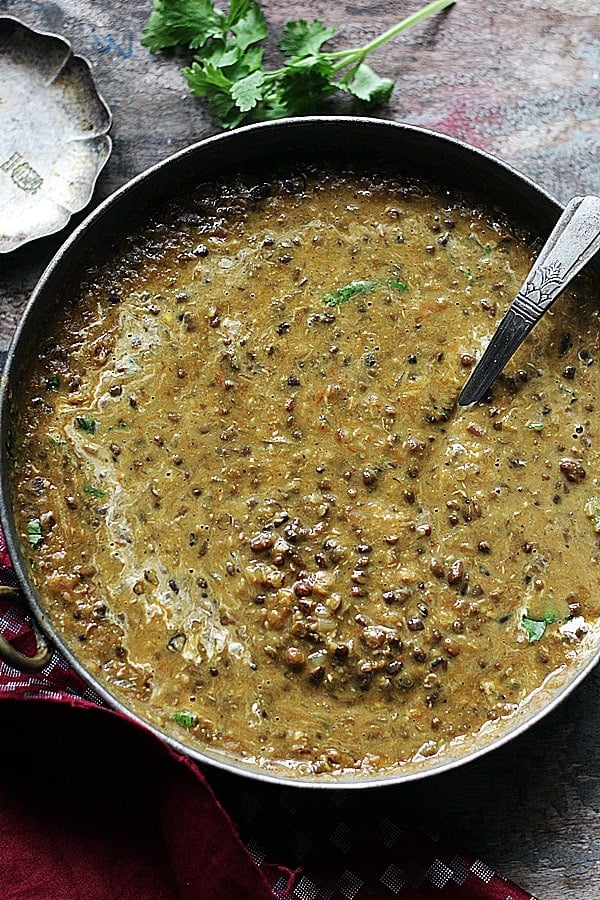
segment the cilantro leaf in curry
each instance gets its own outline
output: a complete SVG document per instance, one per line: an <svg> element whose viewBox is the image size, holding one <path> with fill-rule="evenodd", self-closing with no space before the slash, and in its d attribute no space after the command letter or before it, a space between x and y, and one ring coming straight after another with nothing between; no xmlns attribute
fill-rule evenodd
<svg viewBox="0 0 600 900"><path fill-rule="evenodd" d="M84 485L83 488L84 493L95 499L100 499L104 497L106 493L104 490L99 488L92 485Z"/></svg>
<svg viewBox="0 0 600 900"><path fill-rule="evenodd" d="M198 720L197 715L186 710L180 710L173 713L172 719L175 723L180 725L185 728L192 728L197 724Z"/></svg>
<svg viewBox="0 0 600 900"><path fill-rule="evenodd" d="M246 120L257 121L312 112L327 97L340 91L348 93L369 106L381 105L389 100L394 87L393 79L379 75L364 61L368 55L413 25L453 4L456 0L435 0L391 27L361 47L344 50L329 50L324 47L339 31L316 19L310 24L304 19L287 22L278 45L284 57L284 66L268 71L263 65L262 43L268 36L268 25L260 4L255 0L232 0L227 14L218 9L211 0L154 0L154 6L143 33L142 44L152 52L178 47L192 52L192 62L182 70L192 95L206 99L212 112L224 127L234 128Z"/></svg>
<svg viewBox="0 0 600 900"><path fill-rule="evenodd" d="M41 523L39 519L35 519L27 522L26 529L26 534L29 545L33 549L37 548L42 543L43 537Z"/></svg>
<svg viewBox="0 0 600 900"><path fill-rule="evenodd" d="M98 425L97 419L90 415L80 415L75 417L75 424L78 429L88 434L92 435L96 433Z"/></svg>
<svg viewBox="0 0 600 900"><path fill-rule="evenodd" d="M323 297L323 303L330 307L335 307L347 302L355 296L370 294L375 291L378 287L385 286L392 290L403 292L408 290L407 284L399 278L392 277L384 280L364 279L355 280L339 288L332 292L327 292Z"/></svg>
<svg viewBox="0 0 600 900"><path fill-rule="evenodd" d="M591 496L586 502L584 506L584 510L591 523L594 533L600 533L600 497L596 496Z"/></svg>
<svg viewBox="0 0 600 900"><path fill-rule="evenodd" d="M332 292L326 293L322 299L326 306L334 307L346 302L357 295L361 295L372 293L377 286L378 282L374 280L356 280Z"/></svg>
<svg viewBox="0 0 600 900"><path fill-rule="evenodd" d="M549 607L542 618L537 618L524 614L520 624L527 634L530 643L537 642L543 635L546 629L547 625L553 624L561 620L557 613L553 608Z"/></svg>

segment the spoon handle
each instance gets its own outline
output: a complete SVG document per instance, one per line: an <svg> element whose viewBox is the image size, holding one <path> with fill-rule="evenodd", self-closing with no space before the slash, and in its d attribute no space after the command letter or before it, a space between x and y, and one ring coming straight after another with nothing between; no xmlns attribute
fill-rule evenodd
<svg viewBox="0 0 600 900"><path fill-rule="evenodd" d="M600 248L600 196L574 197L567 205L516 296L458 398L459 405L465 406L478 401L483 397L497 376L536 323L572 280Z"/></svg>

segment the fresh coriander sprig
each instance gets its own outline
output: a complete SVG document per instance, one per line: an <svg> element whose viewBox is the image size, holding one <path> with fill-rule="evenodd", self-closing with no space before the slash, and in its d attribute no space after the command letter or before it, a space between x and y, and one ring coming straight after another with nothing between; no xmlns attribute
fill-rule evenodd
<svg viewBox="0 0 600 900"><path fill-rule="evenodd" d="M365 61L368 55L415 24L453 4L456 0L435 0L390 28L361 47L337 51L324 50L323 46L339 32L315 19L310 25L306 20L290 21L285 25L279 45L286 64L275 70L264 69L262 41L268 36L268 24L257 0L232 0L227 14L216 8L212 0L154 0L154 7L143 33L142 44L153 52L178 46L193 52L193 61L183 71L192 95L207 99L213 113L224 127L233 128L244 122L272 119L311 112L326 98L339 91L347 92L369 106L381 105L389 100L394 86L392 79L378 75Z"/></svg>

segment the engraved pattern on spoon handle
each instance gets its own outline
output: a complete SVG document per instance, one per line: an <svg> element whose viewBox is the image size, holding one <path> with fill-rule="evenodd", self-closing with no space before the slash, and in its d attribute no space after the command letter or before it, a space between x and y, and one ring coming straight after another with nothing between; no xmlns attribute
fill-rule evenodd
<svg viewBox="0 0 600 900"><path fill-rule="evenodd" d="M548 267L535 267L530 273L527 280L514 299L512 306L513 313L533 325L540 317L545 310L550 306L560 290L564 287L562 275L562 266L558 262Z"/></svg>
<svg viewBox="0 0 600 900"><path fill-rule="evenodd" d="M530 324L535 323L576 275L581 270L600 248L600 197L574 197L567 206L512 304L512 311Z"/></svg>

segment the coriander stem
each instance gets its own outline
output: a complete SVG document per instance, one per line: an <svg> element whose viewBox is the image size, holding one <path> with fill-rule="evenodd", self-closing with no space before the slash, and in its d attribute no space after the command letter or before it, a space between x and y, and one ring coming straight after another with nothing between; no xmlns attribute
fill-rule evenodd
<svg viewBox="0 0 600 900"><path fill-rule="evenodd" d="M342 60L335 66L336 70L348 64L351 60L343 61L348 57L359 57L363 58L378 47L387 42L425 18L438 12L453 4L456 0L435 0L424 7L393 26L368 43L361 47L353 50L337 51L326 54L332 60L337 58Z"/></svg>

